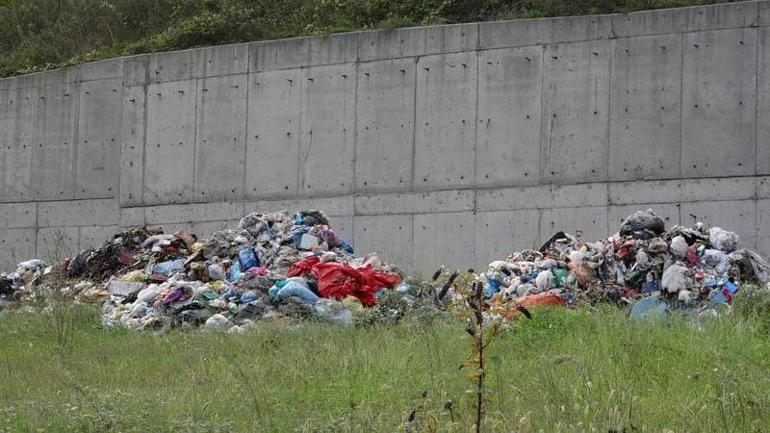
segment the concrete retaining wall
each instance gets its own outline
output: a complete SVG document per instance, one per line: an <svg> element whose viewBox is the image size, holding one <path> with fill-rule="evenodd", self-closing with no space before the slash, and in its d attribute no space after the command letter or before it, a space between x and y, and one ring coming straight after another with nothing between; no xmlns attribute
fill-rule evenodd
<svg viewBox="0 0 770 433"><path fill-rule="evenodd" d="M534 246L557 230L580 231L587 240L613 233L624 216L637 208L653 207L672 224L700 220L738 230L745 246L770 254L770 39L770 1L760 1L627 14L483 23L356 33L223 46L114 59L65 69L0 80L0 262L4 268L29 257L63 257L101 242L120 227L142 224L185 226L205 235L254 210L321 208L331 215L335 227L361 251L377 250L388 259L428 275L439 263L463 267L480 265L516 249Z"/></svg>

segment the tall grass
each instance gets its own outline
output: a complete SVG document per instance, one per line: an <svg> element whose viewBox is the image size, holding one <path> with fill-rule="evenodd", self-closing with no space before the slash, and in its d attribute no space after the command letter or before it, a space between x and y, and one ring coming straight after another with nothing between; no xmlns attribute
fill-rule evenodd
<svg viewBox="0 0 770 433"><path fill-rule="evenodd" d="M437 431L470 431L474 421L476 397L458 365L467 355L467 336L460 320L405 321L398 325L349 328L310 324L287 326L263 324L243 335L198 332L157 334L99 330L97 309L76 306L79 318L63 351L45 313L5 312L0 317L0 431L93 431L404 432L410 412L421 404L430 411L431 425L448 426ZM663 432L763 432L770 426L770 348L764 319L736 314L696 322L682 315L664 323L633 323L616 308L600 308L596 311L534 311L534 319L518 321L513 329L500 334L485 361L486 413L485 432ZM449 410L442 410L448 400L454 401L451 424Z"/></svg>
<svg viewBox="0 0 770 433"><path fill-rule="evenodd" d="M387 28L431 24L568 15L607 13L713 3L718 0L156 0L0 0L0 77L126 54L133 54L219 44L367 29Z"/></svg>

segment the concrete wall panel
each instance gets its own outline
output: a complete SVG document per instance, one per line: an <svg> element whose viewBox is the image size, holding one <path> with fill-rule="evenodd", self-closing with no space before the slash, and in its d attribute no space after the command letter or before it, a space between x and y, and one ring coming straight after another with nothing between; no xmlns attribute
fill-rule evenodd
<svg viewBox="0 0 770 433"><path fill-rule="evenodd" d="M475 192L468 190L448 190L422 193L396 193L355 196L355 214L360 215L367 215L413 213L431 213L438 209L444 212L452 212L473 211Z"/></svg>
<svg viewBox="0 0 770 433"><path fill-rule="evenodd" d="M124 58L124 85L128 87L140 85L146 85L149 81L149 63L150 55L137 55Z"/></svg>
<svg viewBox="0 0 770 433"><path fill-rule="evenodd" d="M476 50L478 39L478 24L472 23L445 26L406 28L399 28L390 30L366 32L359 33L358 48L358 56L360 61L365 61L391 58L420 56Z"/></svg>
<svg viewBox="0 0 770 433"><path fill-rule="evenodd" d="M412 269L412 239L413 235L412 228L412 215L403 215L356 216L354 220L355 236L355 249L358 254L362 255L372 252L377 252L384 261L396 264L403 269Z"/></svg>
<svg viewBox="0 0 770 433"><path fill-rule="evenodd" d="M191 79L196 60L195 55L197 50L184 50L180 51L173 51L161 53L150 54L148 59L147 76L150 83L156 83Z"/></svg>
<svg viewBox="0 0 770 433"><path fill-rule="evenodd" d="M610 41L595 41L546 46L544 57L543 98L543 116L541 140L544 165L543 177L557 183L580 181L601 181L607 178L607 128L609 116L609 87Z"/></svg>
<svg viewBox="0 0 770 433"><path fill-rule="evenodd" d="M757 230L756 202L751 200L743 200L739 201L727 201L711 202L705 201L693 203L681 203L681 223L687 227L698 221L704 222L707 227L718 226L737 233L740 238L740 245L745 248L756 249Z"/></svg>
<svg viewBox="0 0 770 433"><path fill-rule="evenodd" d="M353 187L353 173L355 126L355 90L356 64L311 67L303 70L301 80L301 108L299 176L298 182L301 192L307 194L335 194L351 192Z"/></svg>
<svg viewBox="0 0 770 433"><path fill-rule="evenodd" d="M309 45L310 56L309 65L324 65L342 63L353 63L357 61L357 50L359 33L351 32L352 33L334 34L310 38Z"/></svg>
<svg viewBox="0 0 770 433"><path fill-rule="evenodd" d="M611 105L609 153L609 180L677 177L680 169L680 155L681 121L680 112L681 90L681 34L621 39L613 41L611 89Z"/></svg>
<svg viewBox="0 0 770 433"><path fill-rule="evenodd" d="M33 199L32 158L33 153L35 126L39 120L38 114L39 110L38 102L40 94L38 87L20 87L8 90L0 103L0 145L0 159L0 200L5 201L20 201Z"/></svg>
<svg viewBox="0 0 770 433"><path fill-rule="evenodd" d="M79 74L79 79L81 82L86 81L90 81L110 79L122 79L124 74L124 58L115 58L88 63L78 66Z"/></svg>
<svg viewBox="0 0 770 433"><path fill-rule="evenodd" d="M123 91L122 78L84 82L80 84L79 101L78 132L75 185L75 198L104 198L117 196L119 184L120 143L123 100L122 95Z"/></svg>
<svg viewBox="0 0 770 433"><path fill-rule="evenodd" d="M237 226L237 221L226 220L228 221L212 221L196 222L191 224L187 223L170 223L164 224L164 229L174 231L183 228L191 233L193 233L201 238L208 238L214 233L230 227Z"/></svg>
<svg viewBox="0 0 770 433"><path fill-rule="evenodd" d="M20 262L36 258L37 256L35 250L36 236L34 228L21 228L15 229L0 230L0 262L3 266L4 271L10 272L16 269L15 266Z"/></svg>
<svg viewBox="0 0 770 433"><path fill-rule="evenodd" d="M610 16L579 16L575 17L566 17L542 19L532 19L484 23L480 25L479 34L479 44L481 48L495 48L536 45L602 39L608 39L612 34L611 21Z"/></svg>
<svg viewBox="0 0 770 433"><path fill-rule="evenodd" d="M44 227L75 226L106 225L116 225L119 223L120 213L118 205L116 201L111 199L102 199L98 200L56 201L42 202L38 203L37 226Z"/></svg>
<svg viewBox="0 0 770 433"><path fill-rule="evenodd" d="M539 179L540 151L540 132L542 99L542 58L543 50L540 46L483 51L479 53L478 113L475 184L482 185L536 183Z"/></svg>
<svg viewBox="0 0 770 433"><path fill-rule="evenodd" d="M655 34L687 32L753 26L757 25L758 19L757 2L748 1L729 4L720 4L653 11L645 11L626 14L620 14L612 16L612 29L614 34L619 37Z"/></svg>
<svg viewBox="0 0 770 433"><path fill-rule="evenodd" d="M194 186L194 195L196 200L230 200L243 198L246 137L247 75L237 75L202 79L198 81L197 99Z"/></svg>
<svg viewBox="0 0 770 433"><path fill-rule="evenodd" d="M27 228L36 226L37 216L37 204L33 202L26 203L18 203L0 204L0 229L17 228Z"/></svg>
<svg viewBox="0 0 770 433"><path fill-rule="evenodd" d="M441 188L473 184L475 141L477 56L475 52L460 53L423 57L418 60L417 68L416 111L415 126L414 189Z"/></svg>
<svg viewBox="0 0 770 433"><path fill-rule="evenodd" d="M79 252L79 248L78 244L80 236L80 227L46 227L37 229L36 244L36 253L38 257L43 257L54 262L60 262L69 257L73 256Z"/></svg>
<svg viewBox="0 0 770 433"><path fill-rule="evenodd" d="M681 224L680 219L680 205L671 203L641 203L636 204L609 206L608 211L608 234L611 235L619 231L623 221L630 215L637 211L642 210L652 209L657 216L661 217L664 221L667 229L671 227L675 224Z"/></svg>
<svg viewBox="0 0 770 433"><path fill-rule="evenodd" d="M198 49L193 52L193 63L192 76L195 78L247 73L249 60L249 48L248 44L233 44L229 45L223 45Z"/></svg>
<svg viewBox="0 0 770 433"><path fill-rule="evenodd" d="M484 269L489 262L496 260L502 260L512 252L527 248L537 248L539 240L539 210L520 210L518 211L505 211L477 212L475 222L475 249L476 253L475 262L480 271Z"/></svg>
<svg viewBox="0 0 770 433"><path fill-rule="evenodd" d="M148 204L177 203L190 201L193 196L193 178L195 131L196 95L196 81L183 81L182 82L164 83L148 85L147 96L147 120L144 159L144 180L143 203Z"/></svg>
<svg viewBox="0 0 770 433"><path fill-rule="evenodd" d="M544 241L559 231L563 231L577 235L580 235L581 239L588 241L593 241L601 239L609 235L607 216L607 207L577 207L573 208L543 209L540 222L540 239L537 241Z"/></svg>
<svg viewBox="0 0 770 433"><path fill-rule="evenodd" d="M756 29L748 28L684 34L683 76L688 78L683 81L682 110L682 164L681 175L685 177L727 176L753 174L755 169L755 133L757 42Z"/></svg>
<svg viewBox="0 0 770 433"><path fill-rule="evenodd" d="M255 198L297 194L298 184L300 104L300 73L298 69L283 71L272 71L253 74L249 76L248 127L246 157L245 194L247 198Z"/></svg>
<svg viewBox="0 0 770 433"><path fill-rule="evenodd" d="M142 86L124 88L123 109L123 115L121 124L120 179L120 188L119 201L121 205L134 205L142 203L142 193L144 181L143 177L144 171L144 152L146 136L146 88Z"/></svg>
<svg viewBox="0 0 770 433"><path fill-rule="evenodd" d="M588 183L575 185L543 185L508 188L500 188L478 191L476 195L476 209L481 211L523 209L558 208L568 208L592 206L603 206L607 204L607 183Z"/></svg>
<svg viewBox="0 0 770 433"><path fill-rule="evenodd" d="M265 41L254 43L249 46L251 71L263 71L279 69L297 68L309 65L310 55L310 38L304 37L300 37L278 41Z"/></svg>
<svg viewBox="0 0 770 433"><path fill-rule="evenodd" d="M762 27L758 29L758 41L759 45L758 50L757 85L757 117L756 174L770 174L770 28L766 27ZM768 5L768 15L770 15L770 5Z"/></svg>
<svg viewBox="0 0 770 433"><path fill-rule="evenodd" d="M331 227L335 233L351 245L355 245L354 228L355 227L354 218L352 215L328 215L330 221ZM364 255L364 253L359 255Z"/></svg>
<svg viewBox="0 0 770 433"><path fill-rule="evenodd" d="M414 147L415 91L416 58L408 58L367 63L359 65L356 104L357 132L356 142L355 179L355 191L406 190L411 186L413 169L412 159Z"/></svg>
<svg viewBox="0 0 770 433"><path fill-rule="evenodd" d="M77 85L71 82L49 82L44 88L38 103L40 117L35 132L35 142L32 149L31 184L32 193L36 199L44 200L73 198L73 166L75 147L75 124L78 94Z"/></svg>
<svg viewBox="0 0 770 433"><path fill-rule="evenodd" d="M82 250L90 248L98 249L107 241L112 239L113 235L119 231L119 226L115 225L111 226L91 226L81 227L80 230L78 244L78 249Z"/></svg>
<svg viewBox="0 0 770 433"><path fill-rule="evenodd" d="M145 207L145 219L148 224L175 223L192 223L202 221L223 221L238 220L245 214L243 203L219 202L214 202L210 203L199 203L172 205Z"/></svg>
<svg viewBox="0 0 770 433"><path fill-rule="evenodd" d="M766 199L757 201L757 229L756 250L765 257L770 256L770 200Z"/></svg>
<svg viewBox="0 0 770 433"><path fill-rule="evenodd" d="M628 182L609 183L609 200L611 204L638 203L670 203L700 201L708 201L750 199L754 197L758 189L757 180L752 177L732 177L734 178L690 179L668 180L664 181Z"/></svg>
<svg viewBox="0 0 770 433"><path fill-rule="evenodd" d="M315 198L306 197L302 198L278 200L265 200L253 202L244 202L244 209L245 213L256 212L274 212L286 210L292 214L299 210L311 209L320 210L327 214L327 216L338 215L353 215L353 196L343 196L341 197Z"/></svg>
<svg viewBox="0 0 770 433"><path fill-rule="evenodd" d="M435 213L414 215L413 224L414 235L412 244L416 247L414 253L414 270L427 279L437 269L443 265L453 269L465 270L473 261L475 244L474 239L474 214L469 212L461 213Z"/></svg>

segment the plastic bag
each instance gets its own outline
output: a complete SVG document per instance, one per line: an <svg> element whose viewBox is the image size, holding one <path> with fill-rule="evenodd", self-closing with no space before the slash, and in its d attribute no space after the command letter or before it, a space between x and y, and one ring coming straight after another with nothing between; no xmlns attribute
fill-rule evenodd
<svg viewBox="0 0 770 433"><path fill-rule="evenodd" d="M320 299L313 307L316 316L331 323L338 325L348 325L352 324L352 312L346 308L340 303L330 299Z"/></svg>
<svg viewBox="0 0 770 433"><path fill-rule="evenodd" d="M253 249L251 248L246 248L239 251L238 255L241 266L241 269L249 269L258 266L260 264Z"/></svg>
<svg viewBox="0 0 770 433"><path fill-rule="evenodd" d="M682 236L675 236L672 240L669 249L671 253L677 260L681 260L685 258L688 250L688 246L685 240Z"/></svg>
<svg viewBox="0 0 770 433"><path fill-rule="evenodd" d="M356 297L366 306L373 306L376 301L375 292L382 288L390 288L395 286L402 280L398 274L372 270L370 265L355 269L346 264L332 262L328 263L319 263L312 267L312 272L317 281L319 294L324 297L328 297L340 300L349 295Z"/></svg>
<svg viewBox="0 0 770 433"><path fill-rule="evenodd" d="M661 287L669 293L677 293L681 290L687 289L691 287L691 279L689 275L689 269L680 262L676 262L663 271Z"/></svg>
<svg viewBox="0 0 770 433"><path fill-rule="evenodd" d="M662 218L655 215L649 208L647 211L638 211L627 217L621 225L620 232L620 236L632 236L636 239L650 239L665 232L665 224Z"/></svg>
<svg viewBox="0 0 770 433"><path fill-rule="evenodd" d="M668 306L666 302L660 299L656 299L651 297L647 297L640 300L633 305L630 312L630 318L637 320L658 320L666 318L668 315Z"/></svg>
<svg viewBox="0 0 770 433"><path fill-rule="evenodd" d="M268 294L271 300L278 301L291 297L296 297L301 299L310 303L316 303L319 299L319 297L309 289L307 282L302 278L289 278L289 279L276 282L273 287L269 288Z"/></svg>
<svg viewBox="0 0 770 433"><path fill-rule="evenodd" d="M719 227L714 227L709 230L709 243L715 248L729 253L734 251L737 247L739 241L739 237L736 233L727 231Z"/></svg>
<svg viewBox="0 0 770 433"><path fill-rule="evenodd" d="M168 277L172 275L175 272L183 268L184 267L185 259L177 259L163 262L158 264L154 266L152 270L153 274L159 274Z"/></svg>

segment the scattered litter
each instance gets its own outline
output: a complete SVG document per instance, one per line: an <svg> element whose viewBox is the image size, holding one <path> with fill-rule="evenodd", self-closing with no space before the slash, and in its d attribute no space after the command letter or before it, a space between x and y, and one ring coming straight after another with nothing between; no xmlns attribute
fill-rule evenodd
<svg viewBox="0 0 770 433"><path fill-rule="evenodd" d="M356 258L351 246L334 232L325 213L313 210L304 210L292 215L285 211L273 213L250 213L241 219L237 227L218 231L205 241L183 230L168 235L159 228L134 229L116 234L98 249L85 250L63 263L63 277L84 282L66 288L67 295L75 299L103 300L102 322L105 327L122 326L134 329L165 329L173 326L200 327L222 330L233 329L236 334L258 320L285 320L293 317L310 318L341 324L352 324L352 311L376 305L377 295L402 283L398 269L372 254ZM39 260L20 263L17 270L0 281L0 291L3 298L17 300L34 297L36 282L51 268Z"/></svg>
<svg viewBox="0 0 770 433"><path fill-rule="evenodd" d="M493 302L502 303L524 299L538 293L549 293L561 297L564 304L610 302L622 305L632 305L631 316L637 318L650 315L663 316L671 308L682 308L689 312L702 312L730 302L744 283L767 283L770 270L766 261L755 252L739 248L739 236L718 226L708 229L700 222L689 228L676 225L666 231L663 220L651 210L635 212L624 220L617 234L596 242L587 242L562 231L553 236L538 250L526 250L515 252L505 259L490 263L485 272L476 277L485 284L484 295Z"/></svg>
<svg viewBox="0 0 770 433"><path fill-rule="evenodd" d="M240 220L238 226L218 231L205 241L183 230L168 235L159 228L137 228L117 233L97 249L84 250L55 268L39 260L22 261L14 272L0 275L0 306L34 298L47 279L66 282L59 292L79 302L103 302L102 322L105 327L122 326L138 330L160 330L175 327L203 327L239 333L261 321L309 319L344 325L363 318L398 320L408 311L423 313L449 309L458 304L462 286L472 280L482 284L490 313L510 318L528 314L529 307L609 303L630 307L631 318L664 317L675 307L689 313L713 312L718 305L729 304L746 283L768 283L770 266L758 253L740 248L738 235L719 227L707 228L700 222L691 227L674 226L667 230L662 219L649 210L636 212L624 220L617 234L593 243L560 231L536 250L522 250L489 264L484 273L461 276L457 273L436 272L430 281L405 280L397 268L374 254L356 256L352 247L334 232L325 213L311 209L297 212L249 213Z"/></svg>

